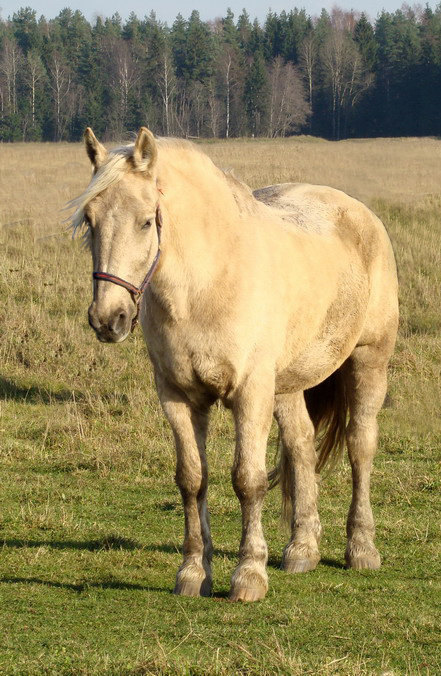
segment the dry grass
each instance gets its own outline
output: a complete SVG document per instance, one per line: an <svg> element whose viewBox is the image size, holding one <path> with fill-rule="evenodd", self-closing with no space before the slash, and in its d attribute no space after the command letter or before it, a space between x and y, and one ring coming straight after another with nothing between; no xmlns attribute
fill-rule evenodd
<svg viewBox="0 0 441 676"><path fill-rule="evenodd" d="M394 394L402 406L402 423L410 432L417 427L440 428L441 380L439 369L440 347L438 338L441 327L441 283L441 228L439 216L441 209L441 142L434 139L384 139L332 142L305 137L267 141L263 139L200 143L202 147L220 167L234 169L238 176L254 188L271 183L296 181L330 185L343 190L368 204L384 221L392 239L397 257L401 286L401 337L392 373ZM81 255L63 230L61 210L67 202L83 190L90 177L89 163L81 144L17 144L0 146L0 216L1 236L14 260L14 268L4 270L3 281L8 292L25 273L24 283L36 296L28 314L16 318L11 329L26 334L25 324L40 325L51 308L47 306L48 286L52 284L65 301L60 308L63 314L73 311L74 294L88 285L83 276L89 274L87 254ZM63 332L69 333L69 345L72 350L80 330L76 323L66 322L58 328L62 350L67 343ZM9 318L14 315L13 294L6 293L4 312ZM400 370L400 383L394 383L396 367ZM49 246L51 266L45 261ZM4 342L0 354L9 349Z"/></svg>
<svg viewBox="0 0 441 676"><path fill-rule="evenodd" d="M214 410L209 453L211 473L210 500L215 541L215 600L182 600L168 595L179 559L183 515L173 482L173 453L170 433L160 412L139 330L122 346L99 345L87 325L86 313L91 291L89 255L63 230L61 207L83 190L91 174L88 161L81 145L59 144L0 145L0 358L0 430L2 434L2 467L0 531L4 544L0 554L0 588L5 600L0 607L0 674L232 674L430 674L440 672L435 645L435 576L439 534L436 516L441 434L441 283L441 196L441 142L431 139L407 139L331 142L306 137L286 140L207 142L201 145L220 167L231 168L253 187L289 180L329 184L365 201L384 220L395 246L401 283L401 331L390 374L391 407L381 413L382 438L373 484L379 545L386 562L381 572L358 575L342 569L343 525L349 497L349 481L345 466L323 483L321 510L326 534L323 544L324 563L312 575L287 578L277 567L284 538L279 529L277 492L268 496L264 522L270 550L270 592L266 602L251 607L225 604L223 598L238 547L240 513L228 479L233 433L228 412Z"/></svg>
<svg viewBox="0 0 441 676"><path fill-rule="evenodd" d="M328 185L342 190L366 203L370 206L380 199L399 204L419 205L427 198L439 194L441 173L441 142L432 138L384 139L343 141L336 143L310 137L294 137L287 139L275 139L269 144L265 139L245 140L235 140L224 143L205 144L204 148L216 163L223 168L231 167L254 188L272 183L287 182L305 182Z"/></svg>
<svg viewBox="0 0 441 676"><path fill-rule="evenodd" d="M264 139L205 142L199 144L220 167L234 169L241 178L254 188L277 182L307 182L329 185L342 190L371 205L382 199L394 204L420 206L439 194L441 174L441 141L429 138L355 140L336 143L308 137L293 137L288 139L277 139L270 142ZM3 144L0 148L0 218L2 223L31 219L40 235L52 228L56 231L60 221L58 210L70 199L83 190L90 176L90 167L81 144Z"/></svg>

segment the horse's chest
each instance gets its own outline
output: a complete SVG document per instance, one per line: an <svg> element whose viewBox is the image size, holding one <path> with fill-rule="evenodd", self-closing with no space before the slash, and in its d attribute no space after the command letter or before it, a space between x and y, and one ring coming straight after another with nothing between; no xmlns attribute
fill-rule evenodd
<svg viewBox="0 0 441 676"><path fill-rule="evenodd" d="M167 380L186 392L190 397L193 392L197 398L200 394L205 393L215 398L225 398L234 385L235 379L235 369L231 360L226 355L221 342L215 339L210 334L196 331L180 331L175 329L162 331L158 334L147 336L148 346L154 360Z"/></svg>

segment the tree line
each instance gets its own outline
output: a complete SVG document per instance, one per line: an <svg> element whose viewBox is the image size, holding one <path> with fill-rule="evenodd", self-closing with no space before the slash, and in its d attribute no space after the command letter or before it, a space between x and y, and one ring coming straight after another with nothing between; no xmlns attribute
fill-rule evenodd
<svg viewBox="0 0 441 676"><path fill-rule="evenodd" d="M383 11L372 24L366 15L337 8L313 18L303 9L269 13L262 25L244 10L237 19L229 9L225 17L205 22L195 10L187 20L179 13L171 27L157 20L154 12L140 20L133 12L125 23L117 13L110 18L97 17L92 26L79 11L64 8L55 19L48 20L29 7L19 9L9 20L0 20L0 141L76 141L88 124L104 139L120 139L144 123L159 134L190 137L285 136L301 132L333 139L378 136L437 135L441 133L441 3L435 9L404 6L393 13Z"/></svg>

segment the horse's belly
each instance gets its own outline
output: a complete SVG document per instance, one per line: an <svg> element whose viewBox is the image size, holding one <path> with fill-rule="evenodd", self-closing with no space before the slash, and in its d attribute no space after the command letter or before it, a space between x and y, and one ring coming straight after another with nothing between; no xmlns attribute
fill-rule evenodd
<svg viewBox="0 0 441 676"><path fill-rule="evenodd" d="M355 343L349 347L346 351L332 354L329 350L320 345L312 343L298 358L294 360L285 368L276 374L276 380L275 393L280 394L304 390L313 387L327 378L332 373L339 368L355 347Z"/></svg>
<svg viewBox="0 0 441 676"><path fill-rule="evenodd" d="M300 345L295 340L294 330L292 343L288 337L286 349L276 373L276 393L305 390L316 385L321 382L334 372L349 356L358 342L364 324L367 301L367 287L356 295L348 294L344 301L341 297L329 307L317 333Z"/></svg>

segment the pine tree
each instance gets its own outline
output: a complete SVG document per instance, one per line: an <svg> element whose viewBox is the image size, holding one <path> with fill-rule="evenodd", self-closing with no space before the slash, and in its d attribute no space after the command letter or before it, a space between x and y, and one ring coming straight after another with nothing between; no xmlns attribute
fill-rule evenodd
<svg viewBox="0 0 441 676"><path fill-rule="evenodd" d="M374 71L376 65L377 55L377 45L373 28L363 12L355 25L354 34L354 39L357 44L365 66L367 70Z"/></svg>
<svg viewBox="0 0 441 676"><path fill-rule="evenodd" d="M228 7L226 17L222 19L222 41L227 44L235 46L239 46L239 33L234 23L234 14L230 8Z"/></svg>
<svg viewBox="0 0 441 676"><path fill-rule="evenodd" d="M177 77L183 77L186 67L186 39L187 23L179 12L174 22L171 31L171 39L173 58Z"/></svg>
<svg viewBox="0 0 441 676"><path fill-rule="evenodd" d="M281 34L281 29L280 22L276 13L269 11L264 24L263 47L264 56L267 61L269 61L274 57L281 53L282 49Z"/></svg>
<svg viewBox="0 0 441 676"><path fill-rule="evenodd" d="M244 97L248 120L249 130L253 136L257 136L262 133L266 123L266 115L268 107L268 80L263 55L261 51L257 51L252 59L245 82L244 91Z"/></svg>
<svg viewBox="0 0 441 676"><path fill-rule="evenodd" d="M189 19L186 33L185 56L185 63L183 71L184 78L188 81L190 80L202 82L206 81L211 75L213 71L213 41L209 30L206 24L202 22L198 11L194 10Z"/></svg>
<svg viewBox="0 0 441 676"><path fill-rule="evenodd" d="M12 25L14 35L20 48L26 57L28 51L33 50L40 49L42 44L41 34L40 34L36 18L36 11L28 7L24 8L20 8L17 12L13 14Z"/></svg>
<svg viewBox="0 0 441 676"><path fill-rule="evenodd" d="M250 45L252 27L249 16L245 9L244 9L241 15L239 16L237 24L237 29L239 37L239 45L241 49L244 54L249 54L249 43Z"/></svg>

